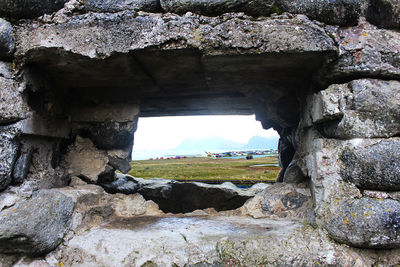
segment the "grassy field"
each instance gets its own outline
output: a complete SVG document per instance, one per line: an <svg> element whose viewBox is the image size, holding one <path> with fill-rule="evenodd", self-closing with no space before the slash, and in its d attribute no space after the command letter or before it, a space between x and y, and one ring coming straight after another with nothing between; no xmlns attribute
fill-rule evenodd
<svg viewBox="0 0 400 267"><path fill-rule="evenodd" d="M259 182L270 182L275 180L280 170L279 167L274 166L277 162L277 157L273 156L269 156L252 159L252 160L229 158L220 158L216 159L208 158L191 158L168 160L144 160L131 162L132 168L129 174L135 177L146 178L159 178L172 179L184 181L200 181L210 183L218 183L230 181L236 184L253 184ZM250 167L250 165L258 165L261 164L267 164L272 166Z"/></svg>

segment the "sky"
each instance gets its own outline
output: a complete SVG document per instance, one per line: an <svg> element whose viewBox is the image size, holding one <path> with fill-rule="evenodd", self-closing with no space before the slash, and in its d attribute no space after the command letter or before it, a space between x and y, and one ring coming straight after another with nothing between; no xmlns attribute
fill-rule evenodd
<svg viewBox="0 0 400 267"><path fill-rule="evenodd" d="M256 121L254 115L246 116L223 116L193 116L171 117L161 117L139 118L138 128L135 133L134 144L134 150L160 150L173 149L186 139L200 139L209 136L219 136L240 143L246 144L252 136L274 137L279 135L273 129L265 130L262 127L260 122Z"/></svg>

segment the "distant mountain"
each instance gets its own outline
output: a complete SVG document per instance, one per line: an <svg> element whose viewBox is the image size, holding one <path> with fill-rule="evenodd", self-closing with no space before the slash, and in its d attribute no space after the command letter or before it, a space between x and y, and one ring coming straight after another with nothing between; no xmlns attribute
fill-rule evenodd
<svg viewBox="0 0 400 267"><path fill-rule="evenodd" d="M226 150L237 150L260 149L277 149L279 137L275 137L267 138L259 136L253 136L247 144L238 143L221 137L215 136L211 136L206 138L198 139L186 139L175 148L175 150L184 151L189 151L187 150L196 151L201 151Z"/></svg>
<svg viewBox="0 0 400 267"><path fill-rule="evenodd" d="M260 136L253 136L249 141L243 148L244 149L277 149L278 145L279 137L272 137L268 138Z"/></svg>

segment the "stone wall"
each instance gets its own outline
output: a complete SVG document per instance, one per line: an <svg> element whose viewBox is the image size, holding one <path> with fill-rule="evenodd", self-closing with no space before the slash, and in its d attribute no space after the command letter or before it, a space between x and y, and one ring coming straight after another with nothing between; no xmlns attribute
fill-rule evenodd
<svg viewBox="0 0 400 267"><path fill-rule="evenodd" d="M400 10L396 0L340 0L336 1L246 0L235 1L227 0L137 0L133 1L107 0L66 1L54 0L21 0L0 2L0 111L0 213L5 216L0 218L0 253L44 254L56 247L69 224L73 206L68 198L51 197L51 188L64 187L78 179L93 184L113 182L116 170L127 173L138 116L205 114L255 114L265 129L272 127L280 133L279 158L282 169L277 181L296 184L309 181L313 199L313 225L326 233L337 242L360 248L400 248L400 158L400 108L400 32ZM45 246L34 249L43 237L38 233L21 231L17 223L12 232L3 230L7 220L25 220L25 204L38 208L44 200L47 205L38 214L44 214L60 201L67 203L54 224L50 224L52 238ZM34 216L30 222L41 227L47 223ZM19 211L20 217L10 212L12 206Z"/></svg>

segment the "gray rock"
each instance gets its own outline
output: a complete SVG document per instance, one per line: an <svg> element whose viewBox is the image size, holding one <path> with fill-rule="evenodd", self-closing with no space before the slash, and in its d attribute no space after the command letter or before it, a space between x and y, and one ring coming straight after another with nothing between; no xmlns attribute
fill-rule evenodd
<svg viewBox="0 0 400 267"><path fill-rule="evenodd" d="M12 184L15 185L21 184L25 179L27 176L31 163L32 159L33 149L31 148L26 151L27 152L20 154L15 164L13 169L12 180Z"/></svg>
<svg viewBox="0 0 400 267"><path fill-rule="evenodd" d="M86 124L80 127L83 130L87 131L88 136L93 142L97 148L105 150L116 149L124 149L128 147L132 147L134 138L134 133L137 126L136 122L119 122L109 121L102 123L94 123Z"/></svg>
<svg viewBox="0 0 400 267"><path fill-rule="evenodd" d="M396 248L400 247L400 202L389 199L383 199L362 198L349 200L343 203L334 215L329 223L325 227L331 237L337 241L352 246L364 248Z"/></svg>
<svg viewBox="0 0 400 267"><path fill-rule="evenodd" d="M340 55L338 59L329 64L321 81L324 86L334 83L339 80L350 79L354 79L354 77L372 77L390 79L400 79L400 67L399 69L400 59L399 48L400 36L400 32L379 29L364 22L355 27L341 28L336 32L332 32L330 35L335 38L340 46Z"/></svg>
<svg viewBox="0 0 400 267"><path fill-rule="evenodd" d="M279 158L279 164L282 169L279 174L277 180L277 182L282 182L284 177L285 172L287 168L291 162L295 153L295 150L292 144L289 139L289 137L281 137L279 140L278 149L279 155L278 160Z"/></svg>
<svg viewBox="0 0 400 267"><path fill-rule="evenodd" d="M119 174L116 174L118 180L108 183L100 183L108 193L119 193L130 194L139 193L147 200L151 200L158 204L160 208L163 212L181 213L191 212L198 209L214 208L219 211L224 210L229 210L237 208L243 205L250 197L254 196L256 190L247 192L238 188L231 183L225 183L221 185L215 185L193 182L178 182L173 180L157 179L146 179L136 178Z"/></svg>
<svg viewBox="0 0 400 267"><path fill-rule="evenodd" d="M70 175L79 177L91 183L96 183L98 179L98 176L106 171L108 164L108 158L103 151L99 150L95 147L93 143L90 139L77 136L74 144L68 147L67 155L66 155L65 159L68 166Z"/></svg>
<svg viewBox="0 0 400 267"><path fill-rule="evenodd" d="M212 16L220 15L224 13L235 12L243 12L249 15L256 16L268 16L272 13L274 0L234 0L236 1L228 0L161 0L161 5L164 10L172 13L183 14L187 12L191 12L198 13L203 15Z"/></svg>
<svg viewBox="0 0 400 267"><path fill-rule="evenodd" d="M111 182L109 181L99 181L99 184L109 193L114 193L133 194L137 192L139 187L139 184L137 180L130 176L127 176L122 174L116 173L115 176L115 180Z"/></svg>
<svg viewBox="0 0 400 267"><path fill-rule="evenodd" d="M18 90L18 84L15 80L8 78L2 77L0 76L1 93L0 96L0 124L9 124L21 120L25 118L27 109L22 98L21 94ZM11 68L5 64L0 62L0 65L3 65L5 69Z"/></svg>
<svg viewBox="0 0 400 267"><path fill-rule="evenodd" d="M0 18L0 60L8 60L11 58L15 48L15 42L13 34L13 29L11 24L5 20Z"/></svg>
<svg viewBox="0 0 400 267"><path fill-rule="evenodd" d="M309 215L311 203L311 196L310 192L308 188L300 188L291 184L275 184L265 189L262 193L262 196L264 196L264 199L261 203L261 207L264 212L271 215L275 215L279 217L298 217L307 218Z"/></svg>
<svg viewBox="0 0 400 267"><path fill-rule="evenodd" d="M0 127L0 191L2 191L8 187L11 182L12 178L12 169L17 158L19 151L19 146L18 142L14 139L16 135L18 130L12 126L8 126L4 127Z"/></svg>
<svg viewBox="0 0 400 267"><path fill-rule="evenodd" d="M116 53L127 53L134 50L139 50L169 43L164 49L172 48L179 50L185 48L197 48L205 55L241 55L248 54L257 55L276 51L292 53L315 52L316 58L321 59L319 52L326 53L336 53L337 49L334 42L323 29L309 21L305 16L298 16L293 19L252 20L241 15L232 14L228 17L206 17L189 14L178 16L170 14L151 14L141 15L131 12L125 12L123 16L116 14L107 14L93 13L82 16L76 16L62 23L51 23L44 26L34 27L28 23L17 29L17 38L19 42L17 54L22 55L29 54L29 50L56 48L92 58L104 58ZM150 89L146 86L146 92ZM82 34L86 37L81 38Z"/></svg>
<svg viewBox="0 0 400 267"><path fill-rule="evenodd" d="M117 157L113 157L109 156L109 162L108 164L110 165L121 172L126 174L127 173L131 170L131 166L128 159L122 159Z"/></svg>
<svg viewBox="0 0 400 267"><path fill-rule="evenodd" d="M369 0L369 6L367 10L367 20L372 23L380 27L387 28L400 28L400 6L397 0Z"/></svg>
<svg viewBox="0 0 400 267"><path fill-rule="evenodd" d="M160 4L158 0L85 0L84 4L87 11L100 12L117 12L127 10L131 10L151 12L156 12L160 11Z"/></svg>
<svg viewBox="0 0 400 267"><path fill-rule="evenodd" d="M0 253L19 253L31 255L40 255L48 252L54 249L58 246L69 227L74 207L72 199L56 191L48 190L41 190L30 199L22 202L11 208L5 210L0 213Z"/></svg>
<svg viewBox="0 0 400 267"><path fill-rule="evenodd" d="M358 148L343 151L340 157L344 165L342 172L342 176L344 179L353 183L358 187L363 189L382 190L395 191L400 189L400 140L396 139L391 140L387 140L365 147Z"/></svg>
<svg viewBox="0 0 400 267"><path fill-rule="evenodd" d="M39 16L57 11L62 8L67 0L7 0L0 0L0 16L13 19L32 18L39 17Z"/></svg>
<svg viewBox="0 0 400 267"><path fill-rule="evenodd" d="M312 116L314 123L319 124L319 129L325 136L344 139L355 138L359 137L364 138L397 136L400 132L400 82L396 81L388 81L369 79L364 79L360 80L355 80L346 84L332 85L317 94L314 101L314 108Z"/></svg>
<svg viewBox="0 0 400 267"><path fill-rule="evenodd" d="M361 13L361 0L320 0L316 1L312 0L276 0L276 9L280 12L288 12L296 14L302 14L306 15L310 18L329 24L344 26L356 25L359 17Z"/></svg>
<svg viewBox="0 0 400 267"><path fill-rule="evenodd" d="M286 169L286 170L283 177L283 182L286 183L301 183L305 181L306 179L306 177L301 169L298 165L297 160L292 160L292 161Z"/></svg>

